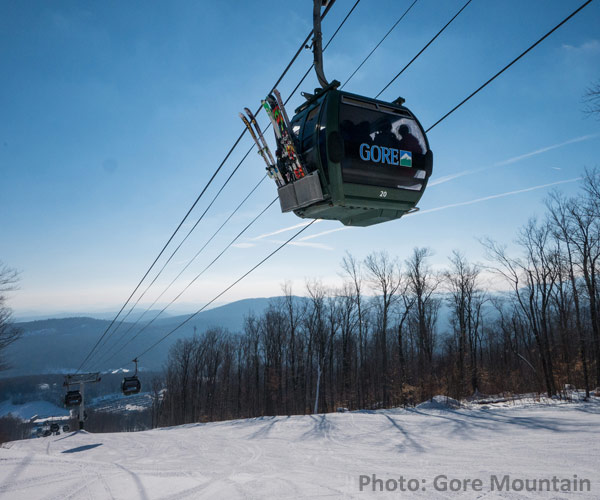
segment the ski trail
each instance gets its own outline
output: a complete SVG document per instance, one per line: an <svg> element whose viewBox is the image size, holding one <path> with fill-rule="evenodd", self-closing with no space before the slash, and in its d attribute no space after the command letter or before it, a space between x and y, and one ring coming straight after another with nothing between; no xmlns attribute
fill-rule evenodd
<svg viewBox="0 0 600 500"><path fill-rule="evenodd" d="M107 494L101 498L109 498L110 500L114 500L115 498L109 485L104 476L103 476L98 472L96 472L96 475L103 488L106 493Z"/></svg>
<svg viewBox="0 0 600 500"><path fill-rule="evenodd" d="M91 481L87 481L82 478L77 478L77 482L84 482L80 487L73 489L72 486L61 489L59 492L43 497L41 500L65 500L71 498L76 498L80 499L82 497L78 495L83 491L87 491L87 498L89 499L93 498L89 490L89 486L99 480L97 477L92 477Z"/></svg>
<svg viewBox="0 0 600 500"><path fill-rule="evenodd" d="M0 488L0 493L12 493L30 488L38 487L41 485L47 486L56 483L64 483L66 479L62 476L58 476L54 473L43 476L38 476L24 480L10 483ZM84 479L87 476L77 476Z"/></svg>
<svg viewBox="0 0 600 500"><path fill-rule="evenodd" d="M19 476L24 472L27 467L31 462L33 458L33 454L28 454L16 465L14 470L12 474L8 475L6 480L0 484L0 492L2 492L6 485L12 483L16 482Z"/></svg>
<svg viewBox="0 0 600 500"><path fill-rule="evenodd" d="M143 500L149 500L147 495L146 490L138 475L127 468L120 464L116 463L115 466L121 469L131 476L134 482L136 488L139 494L139 498Z"/></svg>

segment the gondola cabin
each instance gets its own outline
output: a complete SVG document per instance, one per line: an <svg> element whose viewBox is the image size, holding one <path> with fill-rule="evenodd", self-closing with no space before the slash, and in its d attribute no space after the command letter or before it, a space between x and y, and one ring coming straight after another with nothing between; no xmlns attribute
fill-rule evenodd
<svg viewBox="0 0 600 500"><path fill-rule="evenodd" d="M82 398L81 394L79 390L69 390L65 396L65 407L73 407L78 406L82 403Z"/></svg>
<svg viewBox="0 0 600 500"><path fill-rule="evenodd" d="M122 393L125 395L131 395L139 393L141 390L141 384L137 376L130 377L124 377L122 384Z"/></svg>
<svg viewBox="0 0 600 500"><path fill-rule="evenodd" d="M293 211L298 217L338 220L348 226L367 226L396 219L415 210L432 172L433 158L424 129L411 111L403 105L404 100L400 98L390 103L337 90L337 81L328 88L308 97L307 101L297 109L291 123L299 157L307 172L306 176L278 189L282 212Z"/></svg>

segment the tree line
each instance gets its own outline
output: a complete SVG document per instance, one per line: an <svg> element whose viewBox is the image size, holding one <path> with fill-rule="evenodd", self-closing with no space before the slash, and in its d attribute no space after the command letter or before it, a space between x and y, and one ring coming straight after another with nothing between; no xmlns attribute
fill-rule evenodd
<svg viewBox="0 0 600 500"><path fill-rule="evenodd" d="M488 258L485 263L472 263L459 251L452 252L445 270L434 270L431 264L432 250L418 247L404 260L376 251L360 261L349 253L341 261L342 286L333 289L316 280L306 282L305 297L295 297L289 284L283 286L283 296L273 300L263 314L247 316L242 332L231 333L216 327L177 342L170 350L163 378L154 380L155 405L151 419L154 426L260 416L334 411L338 408L361 409L413 405L441 393L458 399L479 394L538 392L559 397L567 384L589 391L600 385L600 172L586 171L579 193L569 198L556 191L547 199L544 217L533 218L518 231L513 250L495 240L481 240ZM502 284L503 292L494 291L489 283Z"/></svg>
<svg viewBox="0 0 600 500"><path fill-rule="evenodd" d="M17 284L19 279L19 275L17 271L9 267L0 260L0 371L8 369L9 365L5 360L3 356L4 352L8 346L17 340L22 334L21 330L15 327L12 318L12 310L7 306L8 298L7 293L16 290Z"/></svg>

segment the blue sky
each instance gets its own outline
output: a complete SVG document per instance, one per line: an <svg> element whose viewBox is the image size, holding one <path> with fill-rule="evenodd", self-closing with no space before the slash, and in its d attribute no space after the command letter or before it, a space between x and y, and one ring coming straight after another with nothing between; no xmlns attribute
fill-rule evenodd
<svg viewBox="0 0 600 500"><path fill-rule="evenodd" d="M237 113L245 106L255 109L310 29L311 1L143 2L1 2L0 7L0 173L0 260L22 272L20 290L10 297L15 314L115 310L123 303L243 128ZM528 217L543 213L543 199L552 188L574 194L583 167L599 166L600 122L583 114L582 96L588 86L600 78L600 3L593 3L428 135L435 156L434 175L420 204L421 214L373 227L345 229L337 222L319 222L219 301L225 302L245 297L278 295L283 280L291 280L299 294L306 278L319 278L328 283L339 281L339 263L346 250L361 258L374 250L385 250L403 261L416 245L434 249L433 265L443 267L452 249L459 249L475 261L484 259L478 239L486 235L509 244ZM496 2L476 0L381 97L390 101L401 95L426 128L577 7L582 0L528 0ZM464 1L420 0L345 89L374 96L458 10ZM280 214L276 205L183 296L178 310L196 310L294 232L282 230L304 222L291 214ZM409 1L363 0L324 55L326 76L344 81L409 5ZM150 303L176 274L263 175L261 159L253 152L142 303ZM276 195L274 182L265 181L228 225L164 297L168 300L208 263ZM245 136L185 226L190 228L252 142ZM311 62L311 52L305 51L278 88L286 99ZM322 26L327 41L355 0L338 0ZM301 88L310 92L317 84L313 73ZM298 94L292 98L290 111L303 100Z"/></svg>

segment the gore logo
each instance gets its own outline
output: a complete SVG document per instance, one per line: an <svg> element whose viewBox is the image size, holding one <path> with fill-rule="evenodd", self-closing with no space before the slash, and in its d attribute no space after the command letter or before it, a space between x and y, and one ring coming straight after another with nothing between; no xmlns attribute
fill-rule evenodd
<svg viewBox="0 0 600 500"><path fill-rule="evenodd" d="M391 165L396 165L412 167L412 152L397 149L374 145L370 145L366 143L362 143L359 148L360 158L365 161L369 161L377 163L383 163Z"/></svg>

